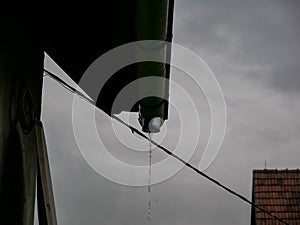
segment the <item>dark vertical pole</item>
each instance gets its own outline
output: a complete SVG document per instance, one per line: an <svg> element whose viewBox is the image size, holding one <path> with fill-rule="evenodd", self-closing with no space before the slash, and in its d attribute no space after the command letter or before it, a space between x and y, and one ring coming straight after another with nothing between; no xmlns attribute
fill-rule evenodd
<svg viewBox="0 0 300 225"><path fill-rule="evenodd" d="M37 120L35 125L36 137L37 146L38 164L38 196L39 216L42 223L41 225L57 225L56 214L52 184L50 169L45 137L42 122Z"/></svg>
<svg viewBox="0 0 300 225"><path fill-rule="evenodd" d="M38 165L37 172L37 201L38 217L39 225L48 225L47 220L45 205L44 196L42 187L42 183L40 171L39 167Z"/></svg>
<svg viewBox="0 0 300 225"><path fill-rule="evenodd" d="M168 17L167 30L167 34L166 41L168 42L172 42L173 36L173 27L174 9L174 0L169 0L168 9ZM171 64L170 66L171 60L171 45L168 45L167 47L166 58L166 79L170 80ZM165 85L165 97L164 112L166 112L163 119L166 120L168 119L168 113L169 105L167 101L169 98L169 82L166 82Z"/></svg>

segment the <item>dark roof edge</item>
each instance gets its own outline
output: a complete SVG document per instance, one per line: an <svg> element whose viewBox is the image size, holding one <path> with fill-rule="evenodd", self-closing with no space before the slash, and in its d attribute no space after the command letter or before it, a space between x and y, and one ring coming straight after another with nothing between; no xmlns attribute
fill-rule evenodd
<svg viewBox="0 0 300 225"><path fill-rule="evenodd" d="M300 169L298 168L294 169L253 169L253 173L282 173L286 172L293 173L299 173L300 171Z"/></svg>

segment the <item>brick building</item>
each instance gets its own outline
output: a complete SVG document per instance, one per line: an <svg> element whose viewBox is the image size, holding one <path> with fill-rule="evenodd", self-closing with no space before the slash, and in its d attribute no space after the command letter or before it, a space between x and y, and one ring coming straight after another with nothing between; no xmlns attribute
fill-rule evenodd
<svg viewBox="0 0 300 225"><path fill-rule="evenodd" d="M263 170L254 170L253 173L252 196L252 201L264 208L285 221L291 225L300 225L300 169L292 170L287 169L285 170L271 170L265 169ZM283 223L274 219L265 213L259 210L252 207L251 212L251 225L282 225Z"/></svg>

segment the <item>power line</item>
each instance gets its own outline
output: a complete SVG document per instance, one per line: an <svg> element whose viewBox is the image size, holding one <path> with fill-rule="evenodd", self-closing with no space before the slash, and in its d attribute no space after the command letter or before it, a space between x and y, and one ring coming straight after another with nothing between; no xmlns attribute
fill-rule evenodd
<svg viewBox="0 0 300 225"><path fill-rule="evenodd" d="M49 77L56 81L65 88L73 93L78 95L81 98L92 104L94 104L94 101L90 99L83 94L75 88L66 83L65 81L60 78L56 75L45 69L44 70L44 74Z"/></svg>
<svg viewBox="0 0 300 225"><path fill-rule="evenodd" d="M189 163L185 161L178 156L171 152L171 151L155 142L156 141L151 140L144 134L135 128L126 123L116 116L112 114L112 117L121 123L129 128L140 136L148 140L153 144L165 152L169 155L175 158L181 162L186 166L190 168L200 175L206 178L220 187L232 194L236 196L247 203L262 211L281 222L287 225L289 225L287 222L273 214L269 211L258 205L252 202L243 196L234 191L222 184L220 182L201 171Z"/></svg>
<svg viewBox="0 0 300 225"><path fill-rule="evenodd" d="M220 182L201 171L172 152L166 148L162 146L153 140L149 138L143 133L134 127L128 124L115 115L111 116L120 123L127 127L133 132L137 133L140 136L149 141L160 149L162 150L169 155L175 158L186 166L193 170L198 174L207 179L228 192L237 197L243 201L258 209L284 224L289 225L289 223L288 223L279 217L271 213L271 212L249 200L245 197L222 184ZM47 74L66 88L72 92L78 95L89 103L94 104L94 102L88 98L83 94L75 89L58 77L52 73L44 69L44 70Z"/></svg>

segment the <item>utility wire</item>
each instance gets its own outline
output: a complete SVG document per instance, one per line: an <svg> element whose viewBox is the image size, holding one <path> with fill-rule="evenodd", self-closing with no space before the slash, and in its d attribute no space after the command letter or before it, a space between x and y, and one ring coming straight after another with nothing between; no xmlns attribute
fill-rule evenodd
<svg viewBox="0 0 300 225"><path fill-rule="evenodd" d="M73 93L77 94L78 96L84 100L85 100L92 104L95 104L95 102L87 97L75 88L66 83L65 81L60 78L56 75L45 69L44 68L44 72L45 76L47 76L58 82L60 84L65 88Z"/></svg>
<svg viewBox="0 0 300 225"><path fill-rule="evenodd" d="M189 163L185 161L178 156L173 153L169 150L155 142L156 141L151 140L144 134L135 128L126 123L116 116L112 114L112 117L116 120L129 128L140 136L148 140L153 144L162 150L169 155L175 158L185 165L186 166L190 168L200 175L206 178L220 187L244 201L258 209L262 211L281 222L287 225L289 225L287 222L273 214L269 211L258 205L252 202L243 196L234 191L222 184L220 182L209 176L195 167Z"/></svg>
<svg viewBox="0 0 300 225"><path fill-rule="evenodd" d="M198 174L207 179L228 192L237 197L243 201L258 209L284 224L289 225L289 223L288 223L279 217L271 213L271 212L264 208L252 202L240 194L234 191L222 184L220 182L201 171L175 154L169 150L148 137L143 133L134 127L128 124L115 115L111 116L120 123L127 127L133 132L137 133L140 136L149 141L160 149L162 150L169 155L175 158L186 166L193 170ZM52 73L44 69L44 70L47 74L47 75L51 77L73 93L75 93L88 102L92 104L94 104L94 102L83 94L78 91L74 88Z"/></svg>

